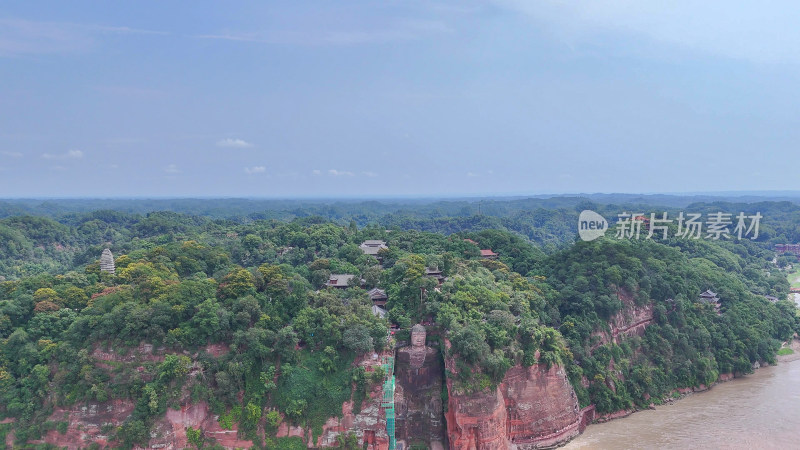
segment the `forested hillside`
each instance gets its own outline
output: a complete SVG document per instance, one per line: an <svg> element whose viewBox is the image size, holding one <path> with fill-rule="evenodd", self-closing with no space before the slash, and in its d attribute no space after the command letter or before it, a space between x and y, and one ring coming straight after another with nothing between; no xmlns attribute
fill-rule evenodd
<svg viewBox="0 0 800 450"><path fill-rule="evenodd" d="M452 376L459 392L474 393L494 388L512 366L564 366L582 406L594 404L600 413L643 406L671 394L674 389L713 383L721 373L749 373L754 362L773 362L779 345L800 329L794 305L786 300L790 285L773 260L772 239L793 239L798 208L788 204L764 204L762 209L781 213L779 221L765 224L764 237L757 242L615 240L613 236L574 244L576 209L518 211L508 216L417 217L391 213L361 227L357 218L225 219L163 211L144 214L112 211L74 212L53 217L12 215L0 221L0 411L4 433L13 430L16 445L39 441L50 429L66 432L68 424L53 415L57 409L84 403L130 402L134 407L123 423L107 425L102 432L116 446L146 445L155 426L169 411L203 402L218 416L219 425L265 448L291 448L299 439L276 436L281 425L301 426L317 437L328 418L342 415L342 404L351 400L357 411L386 374L366 371L356 363L367 354L380 353L408 337L409 327L422 321L452 346L443 355L456 361L458 369ZM388 296L385 319L375 315L368 291L377 286ZM115 254L115 274L100 271L99 258L104 247ZM367 239L384 241L387 248L372 257L358 246ZM345 289L326 286L332 274L351 274L354 281ZM720 295L719 309L698 301L698 295L709 289ZM194 446L215 445L197 429L186 430ZM627 333L632 316L642 316L640 333ZM352 436L342 433L339 446L353 448ZM480 249L492 249L499 259L482 258ZM597 209L607 214L617 207L606 206ZM441 272L441 282L429 272Z"/></svg>

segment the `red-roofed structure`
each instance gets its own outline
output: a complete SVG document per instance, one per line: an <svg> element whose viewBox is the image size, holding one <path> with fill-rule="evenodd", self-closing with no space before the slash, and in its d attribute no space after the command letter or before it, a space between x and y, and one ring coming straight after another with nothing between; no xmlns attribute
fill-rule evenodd
<svg viewBox="0 0 800 450"><path fill-rule="evenodd" d="M490 249L481 249L480 252L482 258L489 259L496 259L498 256L498 254L494 252Z"/></svg>

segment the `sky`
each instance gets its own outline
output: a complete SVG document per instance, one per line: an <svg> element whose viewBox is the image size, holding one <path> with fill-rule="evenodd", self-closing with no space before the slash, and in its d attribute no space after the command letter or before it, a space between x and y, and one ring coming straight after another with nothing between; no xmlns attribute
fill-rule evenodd
<svg viewBox="0 0 800 450"><path fill-rule="evenodd" d="M381 1L119 2L71 0L0 3L0 197L340 197L512 195L590 192L673 192L799 190L800 95L800 2L589 0Z"/></svg>

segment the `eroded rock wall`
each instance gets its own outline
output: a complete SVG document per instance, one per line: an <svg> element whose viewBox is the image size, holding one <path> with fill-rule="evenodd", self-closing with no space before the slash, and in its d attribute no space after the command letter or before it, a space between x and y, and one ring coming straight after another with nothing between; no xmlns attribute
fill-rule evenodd
<svg viewBox="0 0 800 450"><path fill-rule="evenodd" d="M119 443L113 441L114 431L131 417L135 406L131 400L115 400L107 402L94 402L80 403L66 407L56 407L48 420L54 422L68 422L65 434L53 429L31 444L51 444L62 448L73 449L85 448L95 443L102 448L117 448ZM330 417L322 427L322 433L315 439L311 430L287 424L285 420L279 426L277 437L301 437L309 448L338 447L337 437L343 433L355 433L359 439L359 446L365 445L369 450L387 450L389 446L385 413L381 407L382 383L376 383L369 392L358 413L354 412L353 401L343 403L340 417ZM205 402L192 403L187 390L182 397L180 409L169 408L163 416L155 421L150 431L150 439L146 447L160 449L179 449L191 447L185 431L189 427L201 430L206 438L226 448L251 448L254 442L240 438L235 423L232 429L223 429L219 423L219 417L213 413ZM95 364L110 371L113 364L125 364L140 371L145 361L159 362L164 358L162 352L151 345L145 343L124 354L96 347L92 354ZM380 366L381 358L371 355L363 355L356 363L370 373ZM223 355L230 349L224 345L213 345L206 348L206 352L215 355ZM13 431L6 436L6 444L13 442Z"/></svg>
<svg viewBox="0 0 800 450"><path fill-rule="evenodd" d="M381 406L381 401L383 392L381 386L376 386L365 400L359 413L353 413L353 402L346 402L343 406L341 418L333 417L329 418L323 427L322 433L315 442L308 432L305 441L309 448L325 448L338 446L337 437L343 433L355 433L358 438L360 448L366 448L372 450L388 450L389 442L386 425L386 418ZM301 428L299 432L303 433Z"/></svg>
<svg viewBox="0 0 800 450"><path fill-rule="evenodd" d="M538 364L527 368L519 366L512 367L506 374L499 388L507 410L507 433L509 440L514 448L527 449L550 447L567 441L580 434L582 417L577 397L563 369L559 366L554 366L548 369Z"/></svg>
<svg viewBox="0 0 800 450"><path fill-rule="evenodd" d="M50 430L41 440L30 442L38 444L46 443L71 450L85 447L93 443L98 443L102 448L110 445L111 433L115 428L125 422L134 410L134 404L127 400L116 400L102 403L95 402L79 403L66 408L56 407L49 420L57 422L66 421L68 425L66 433L62 434L56 430Z"/></svg>
<svg viewBox="0 0 800 450"><path fill-rule="evenodd" d="M30 442L34 444L51 444L61 448L75 450L95 444L103 448L116 448L119 443L112 440L113 430L124 423L134 411L134 404L128 400L116 400L102 403L94 402L76 404L68 408L56 408L48 420L56 422L66 421L69 425L63 434L56 430L51 430L40 440ZM254 444L250 441L239 439L236 428L230 430L222 429L218 422L218 417L211 413L205 402L183 406L180 410L169 409L164 416L153 425L148 448L163 449L180 449L190 447L186 434L186 428L191 427L202 430L206 437L215 439L217 443L227 448L249 448Z"/></svg>
<svg viewBox="0 0 800 450"><path fill-rule="evenodd" d="M326 448L338 446L338 438L341 434L354 433L358 438L359 447L371 450L388 450L389 444L385 412L381 406L381 401L383 397L383 387L381 382L372 386L359 411L355 412L353 401L347 401L342 406L341 417L329 417L322 428L322 432L315 440L311 430L298 426L291 426L285 422L281 423L277 433L277 437L301 437L309 448ZM383 357L393 356L388 351L380 355L363 355L355 362L369 373L380 367Z"/></svg>
<svg viewBox="0 0 800 450"><path fill-rule="evenodd" d="M499 387L490 392L484 392L468 395L455 394L452 387L452 381L448 380L447 384L449 393L448 410L446 415L448 434L451 449L468 450L475 449L490 450L510 449L510 441L506 432L507 414L504 400Z"/></svg>
<svg viewBox="0 0 800 450"><path fill-rule="evenodd" d="M653 323L653 305L651 301L643 305L637 305L632 294L621 288L617 290L617 295L623 306L621 310L616 313L609 319L609 331L601 330L593 333L598 339L592 347L593 350L602 345L609 343L613 343L617 344L626 337L631 336L642 336L647 326Z"/></svg>
<svg viewBox="0 0 800 450"><path fill-rule="evenodd" d="M580 410L577 397L562 368L555 366L548 369L538 365L529 367L515 366L508 371L503 380L493 391L468 394L456 392L451 379L446 382L449 395L447 418L447 426L451 449L466 450L532 449L553 447L568 441L579 434L585 426L585 411ZM451 361L445 361L449 370L455 364Z"/></svg>

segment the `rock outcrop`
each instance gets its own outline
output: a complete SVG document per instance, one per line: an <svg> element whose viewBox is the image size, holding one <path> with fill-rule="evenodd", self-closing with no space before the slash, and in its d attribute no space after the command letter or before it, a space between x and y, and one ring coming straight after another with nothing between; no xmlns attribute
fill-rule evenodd
<svg viewBox="0 0 800 450"><path fill-rule="evenodd" d="M529 367L515 366L508 370L502 382L492 391L469 394L455 392L452 379L447 380L449 399L446 417L451 449L465 450L472 449L494 450L507 449L532 449L553 447L568 441L579 434L585 426L584 411L580 411L577 397L562 368L554 366L549 369L539 365ZM455 362L446 360L446 367L452 371Z"/></svg>
<svg viewBox="0 0 800 450"><path fill-rule="evenodd" d="M650 302L644 305L637 305L632 294L621 288L617 290L617 295L619 299L623 304L623 308L612 316L609 321L609 331L596 331L593 335L599 338L593 346L592 350L607 343L613 343L617 344L624 338L628 336L639 336L643 335L646 327L653 322L653 304Z"/></svg>
<svg viewBox="0 0 800 450"><path fill-rule="evenodd" d="M284 422L280 426L277 433L277 437L301 437L306 444L308 448L329 448L338 446L338 438L340 434L354 433L358 439L359 448L366 448L370 450L389 450L389 440L385 413L381 406L381 401L383 397L383 388L381 383L373 385L362 405L359 412L355 413L353 401L348 401L343 404L341 417L329 417L322 428L322 433L314 439L312 431L300 426L292 426ZM381 355L364 355L355 363L371 373L380 366L382 357L391 356L390 351Z"/></svg>
<svg viewBox="0 0 800 450"><path fill-rule="evenodd" d="M370 450L389 450L389 441L386 426L386 419L381 407L382 390L380 386L376 387L365 400L359 413L353 413L353 402L346 402L343 406L341 418L333 417L329 418L323 427L322 433L315 442L308 432L305 440L310 448L325 448L338 446L337 437L343 433L354 433L358 438L360 448L366 448Z"/></svg>
<svg viewBox="0 0 800 450"><path fill-rule="evenodd" d="M114 448L118 444L112 440L112 432L130 417L135 405L129 400L116 400L103 403L92 402L73 405L68 408L56 408L49 420L56 422L66 421L68 425L65 434L53 429L39 440L29 442L33 444L49 444L70 450L84 448L94 443L103 448ZM343 405L341 418L330 417L323 427L322 434L314 441L311 431L282 423L277 433L278 437L296 436L302 438L309 448L338 447L337 438L339 434L353 432L359 437L359 445L366 443L366 448L373 450L388 450L388 436L386 432L386 421L380 406L383 391L377 385L365 401L362 410L357 414L353 413L353 402L347 402ZM177 449L190 447L186 433L188 426L200 430L206 438L226 448L249 448L254 445L251 441L239 438L235 425L231 430L221 428L218 421L219 417L213 414L205 402L183 405L179 410L171 409L151 427L151 437L148 443L148 448ZM13 442L13 437L9 437L9 442Z"/></svg>
<svg viewBox="0 0 800 450"><path fill-rule="evenodd" d="M444 368L454 372L456 364L451 360L442 360L437 349L425 346L425 339L416 333L410 347L401 348L396 355L395 373L396 377L395 403L397 440L406 444L422 444L434 449L532 449L556 446L578 435L593 416L579 410L577 398L562 368L555 366L548 368L537 365L529 367L515 366L508 370L502 382L489 391L468 394L455 390L452 378L443 379ZM386 416L382 406L383 388L381 383L375 383L356 414L352 401L343 403L341 416L329 418L317 436L309 430L282 422L278 430L277 437L300 437L308 448L336 447L338 435L352 432L358 437L359 445L374 450L387 450L389 446ZM46 443L75 450L94 443L104 448L117 445L111 440L114 430L130 418L135 405L130 401L116 400L111 402L78 404L67 408L57 408L49 420L69 423L65 434L52 430L35 443ZM152 426L148 448L185 448L190 445L185 431L189 427L201 430L204 436L227 448L249 448L253 443L240 438L236 429L221 429L218 419L204 402L190 403L187 396L179 409L170 409ZM147 360L158 361L161 354L150 346L143 344L132 352L122 355L96 348L92 354L98 364L117 363L130 364L135 367ZM356 363L369 372L376 370L380 362L392 354L366 355ZM442 389L447 389L447 414L443 412ZM223 354L228 348L208 349Z"/></svg>
<svg viewBox="0 0 800 450"><path fill-rule="evenodd" d="M66 421L68 425L66 432L62 434L56 430L51 430L40 440L30 442L33 444L50 444L62 448L66 448L70 450L81 448L95 443L103 447L110 445L111 434L115 428L125 422L132 413L135 405L130 400L116 400L108 402L91 402L76 404L66 408L56 407L49 420L56 422Z"/></svg>
<svg viewBox="0 0 800 450"><path fill-rule="evenodd" d="M211 413L207 404L203 402L182 406L180 410L168 409L164 417L157 421L151 430L150 448L164 448L168 449L187 448L191 446L187 439L186 430L189 427L200 429L205 437L212 439L225 448L249 448L254 444L250 441L238 438L238 431L235 426L230 430L224 429L219 425L218 416Z"/></svg>
<svg viewBox="0 0 800 450"><path fill-rule="evenodd" d="M548 369L539 365L535 365L527 368L517 366L510 368L500 386L508 413L508 433L511 443L519 449L550 447L570 440L581 432L581 414L577 397L562 367L554 366Z"/></svg>

